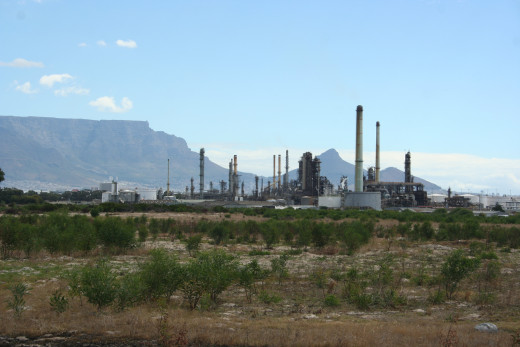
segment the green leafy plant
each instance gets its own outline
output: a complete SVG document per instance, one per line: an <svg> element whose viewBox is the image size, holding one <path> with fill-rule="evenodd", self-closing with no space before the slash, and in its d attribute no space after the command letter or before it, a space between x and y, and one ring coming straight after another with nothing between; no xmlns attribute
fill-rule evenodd
<svg viewBox="0 0 520 347"><path fill-rule="evenodd" d="M51 307L51 310L55 311L57 314L61 314L67 310L69 304L68 299L64 296L60 290L55 290L51 296L49 300L49 303Z"/></svg>
<svg viewBox="0 0 520 347"><path fill-rule="evenodd" d="M272 272L278 280L278 283L281 284L282 280L288 277L289 275L287 268L287 262L289 258L287 255L283 254L276 258L272 259L271 262L271 270Z"/></svg>
<svg viewBox="0 0 520 347"><path fill-rule="evenodd" d="M199 250L202 239L202 235L198 234L200 235L196 235L189 237L186 241L186 249L188 252L190 256L194 256L198 250Z"/></svg>
<svg viewBox="0 0 520 347"><path fill-rule="evenodd" d="M88 265L83 268L80 281L82 294L87 298L88 302L97 306L98 312L103 308L112 304L116 298L119 287L119 284L107 260L102 259L93 265Z"/></svg>
<svg viewBox="0 0 520 347"><path fill-rule="evenodd" d="M150 252L150 259L139 266L139 274L144 292L145 297L151 299L156 299L163 296L167 301L180 286L183 281L184 272L182 267L178 262L175 256L169 253L164 249L156 249L151 251Z"/></svg>
<svg viewBox="0 0 520 347"><path fill-rule="evenodd" d="M463 250L456 250L449 255L443 264L441 270L442 279L444 284L447 298L451 300L460 282L479 266L480 260L476 258L470 258L464 255Z"/></svg>
<svg viewBox="0 0 520 347"><path fill-rule="evenodd" d="M20 317L23 311L26 309L24 296L28 294L29 292L28 286L24 283L17 283L17 284L10 286L9 289L13 297L7 299L7 304L8 308L13 310L15 317Z"/></svg>
<svg viewBox="0 0 520 347"><path fill-rule="evenodd" d="M258 295L258 299L265 304L278 303L283 299L280 296L273 293L270 293L266 291L262 290Z"/></svg>
<svg viewBox="0 0 520 347"><path fill-rule="evenodd" d="M335 295L331 294L330 294L325 297L324 302L325 306L332 307L336 307L340 305L340 300Z"/></svg>

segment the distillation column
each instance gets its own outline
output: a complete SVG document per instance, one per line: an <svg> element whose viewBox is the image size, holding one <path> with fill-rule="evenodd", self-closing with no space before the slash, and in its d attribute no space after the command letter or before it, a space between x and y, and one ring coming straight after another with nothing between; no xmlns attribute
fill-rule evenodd
<svg viewBox="0 0 520 347"><path fill-rule="evenodd" d="M380 182L380 123L378 120L376 123L376 157L375 176L375 182L378 183Z"/></svg>
<svg viewBox="0 0 520 347"><path fill-rule="evenodd" d="M355 192L363 192L363 134L362 130L363 114L363 107L359 104L356 111L357 115L356 122L356 148L355 171Z"/></svg>
<svg viewBox="0 0 520 347"><path fill-rule="evenodd" d="M281 155L278 155L278 190L280 193L281 189Z"/></svg>
<svg viewBox="0 0 520 347"><path fill-rule="evenodd" d="M201 148L200 151L200 199L203 199L204 183L204 158L205 152L204 148Z"/></svg>

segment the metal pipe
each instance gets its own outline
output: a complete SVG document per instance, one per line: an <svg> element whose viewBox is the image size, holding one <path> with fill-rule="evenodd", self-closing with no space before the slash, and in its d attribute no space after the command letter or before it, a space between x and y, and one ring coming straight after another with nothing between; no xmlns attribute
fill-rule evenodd
<svg viewBox="0 0 520 347"><path fill-rule="evenodd" d="M357 115L356 120L356 148L355 171L355 192L363 192L363 135L362 131L363 113L363 107L359 104L356 111Z"/></svg>
<svg viewBox="0 0 520 347"><path fill-rule="evenodd" d="M380 178L380 123L378 120L376 123L376 157L375 176L375 182L379 184Z"/></svg>

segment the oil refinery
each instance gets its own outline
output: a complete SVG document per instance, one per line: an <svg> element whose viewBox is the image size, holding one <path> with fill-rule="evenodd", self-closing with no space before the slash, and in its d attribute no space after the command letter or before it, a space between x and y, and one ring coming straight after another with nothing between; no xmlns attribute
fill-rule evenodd
<svg viewBox="0 0 520 347"><path fill-rule="evenodd" d="M390 182L380 181L380 121L376 122L376 136L375 167L369 167L365 176L363 166L363 106L359 105L356 109L355 160L355 173L353 178L343 174L339 182L332 182L325 176L321 175L321 161L310 152L303 153L298 162L297 176L294 180L289 178L289 151L285 150L285 159L284 172L282 176L282 154L273 155L273 177L263 177L255 176L254 183L248 182L248 186L255 187L246 192L245 183L241 178L238 169L238 158L236 154L230 160L227 180L223 179L216 183L209 181L209 190L205 189L204 175L205 157L205 149L201 148L199 154L199 190L195 189L195 179L191 177L190 186L186 186L184 191L174 192L170 190L170 159L168 159L168 171L165 189L118 189L117 179L99 185L102 192L102 202L137 203L164 203L171 204L178 203L218 205L234 207L258 207L265 206L283 208L289 206L296 208L334 208L343 209L347 208L380 210L384 209L458 207L471 207L479 209L489 209L497 204L501 205L506 211L520 211L520 202L512 197L479 196L470 194L452 195L450 188L447 195L441 194L428 195L423 183L415 182L411 169L412 156L409 150L404 156L404 176L402 181ZM349 182L353 180L354 189L349 191Z"/></svg>

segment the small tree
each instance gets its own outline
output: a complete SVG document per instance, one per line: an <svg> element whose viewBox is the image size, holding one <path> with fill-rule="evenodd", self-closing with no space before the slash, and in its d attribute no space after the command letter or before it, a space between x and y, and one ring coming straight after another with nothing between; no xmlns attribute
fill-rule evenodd
<svg viewBox="0 0 520 347"><path fill-rule="evenodd" d="M493 208L491 209L494 211L501 212L505 212L502 206L497 202Z"/></svg>
<svg viewBox="0 0 520 347"><path fill-rule="evenodd" d="M103 308L112 304L116 298L118 290L118 283L115 274L111 273L111 268L106 260L100 260L94 265L89 265L83 268L81 275L81 284L82 292L89 302L97 306L99 312Z"/></svg>
<svg viewBox="0 0 520 347"><path fill-rule="evenodd" d="M24 283L19 283L14 285L9 288L12 294L12 298L7 300L7 304L8 308L13 310L15 317L20 317L23 311L26 309L25 304L24 296L29 293L28 286Z"/></svg>
<svg viewBox="0 0 520 347"><path fill-rule="evenodd" d="M285 253L278 258L271 259L271 266L272 272L278 279L278 283L281 284L282 280L288 277L288 273L287 266L288 257Z"/></svg>
<svg viewBox="0 0 520 347"><path fill-rule="evenodd" d="M150 251L150 260L142 264L141 264L139 273L143 283L146 298L156 299L160 297L165 297L168 301L171 296L180 286L183 280L183 272L182 268L175 257L163 249L158 249Z"/></svg>
<svg viewBox="0 0 520 347"><path fill-rule="evenodd" d="M480 265L480 261L477 257L473 259L465 256L463 250L456 250L449 255L444 263L443 263L441 271L442 279L445 287L447 299L451 299L457 288L458 284Z"/></svg>
<svg viewBox="0 0 520 347"><path fill-rule="evenodd" d="M3 172L1 168L0 169L0 182L4 181L5 177L5 173Z"/></svg>
<svg viewBox="0 0 520 347"><path fill-rule="evenodd" d="M263 278L264 277L264 273L260 267L257 260L255 259L249 263L243 266L238 269L238 282L240 286L244 289L248 302L251 303L253 293L256 293L255 282Z"/></svg>
<svg viewBox="0 0 520 347"><path fill-rule="evenodd" d="M200 244L202 240L202 236L200 235L196 235L189 237L186 241L186 249L189 253L190 256L194 256L197 251L199 250Z"/></svg>

